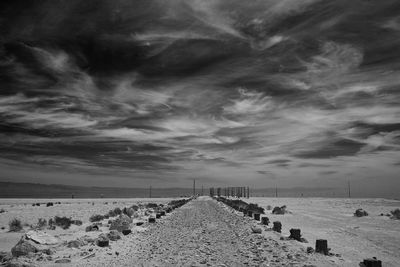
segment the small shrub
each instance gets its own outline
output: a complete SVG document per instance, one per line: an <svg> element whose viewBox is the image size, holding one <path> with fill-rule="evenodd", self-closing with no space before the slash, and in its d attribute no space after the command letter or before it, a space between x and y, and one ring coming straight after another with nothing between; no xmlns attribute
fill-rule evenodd
<svg viewBox="0 0 400 267"><path fill-rule="evenodd" d="M147 203L145 207L148 208L156 208L159 206L155 203Z"/></svg>
<svg viewBox="0 0 400 267"><path fill-rule="evenodd" d="M65 230L66 229L67 229L71 226L72 222L73 221L69 218L65 217L61 217L55 216L54 219L54 223L55 225L60 227Z"/></svg>
<svg viewBox="0 0 400 267"><path fill-rule="evenodd" d="M95 214L97 215L92 215L89 219L90 222L96 222L100 221L104 219L104 216L103 215Z"/></svg>
<svg viewBox="0 0 400 267"><path fill-rule="evenodd" d="M400 209L396 208L398 209L396 209L392 211L391 210L392 217L391 215L391 219L400 219Z"/></svg>
<svg viewBox="0 0 400 267"><path fill-rule="evenodd" d="M110 217L114 217L118 215L113 211L115 210L110 210L107 215Z"/></svg>
<svg viewBox="0 0 400 267"><path fill-rule="evenodd" d="M47 220L42 218L39 218L37 224L31 227L34 229L44 229L47 225Z"/></svg>
<svg viewBox="0 0 400 267"><path fill-rule="evenodd" d="M286 210L286 205L285 205L281 207L274 207L274 209L272 211L273 214L282 215L288 212Z"/></svg>
<svg viewBox="0 0 400 267"><path fill-rule="evenodd" d="M357 209L355 213L354 214L355 217L359 217L368 216L368 214L365 210L361 209Z"/></svg>
<svg viewBox="0 0 400 267"><path fill-rule="evenodd" d="M22 230L23 228L21 221L18 219L15 218L9 222L9 231L12 232L18 232Z"/></svg>
<svg viewBox="0 0 400 267"><path fill-rule="evenodd" d="M121 209L117 207L117 208L114 209L114 213L117 215L119 215L123 212L122 211Z"/></svg>

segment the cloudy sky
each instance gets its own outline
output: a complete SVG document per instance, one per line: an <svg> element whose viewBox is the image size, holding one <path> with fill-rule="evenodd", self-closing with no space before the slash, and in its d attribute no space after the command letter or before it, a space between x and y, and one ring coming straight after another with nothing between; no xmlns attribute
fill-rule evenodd
<svg viewBox="0 0 400 267"><path fill-rule="evenodd" d="M260 187L284 186L345 186L348 179L366 190L377 190L383 193L400 191L400 2L396 0L375 1L347 0L259 0L253 1L231 0L159 0L133 1L121 0L95 1L61 0L19 1L0 3L0 181L7 181L109 186L190 186L194 177L203 185L248 185Z"/></svg>

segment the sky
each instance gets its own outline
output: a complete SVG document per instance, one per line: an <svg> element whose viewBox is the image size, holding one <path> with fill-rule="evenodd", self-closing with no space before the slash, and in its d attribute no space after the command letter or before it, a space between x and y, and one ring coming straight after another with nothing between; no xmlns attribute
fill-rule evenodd
<svg viewBox="0 0 400 267"><path fill-rule="evenodd" d="M190 187L193 179L206 186L298 187L345 187L349 181L362 191L398 194L400 188L400 2L396 0L375 1L359 0L258 0L250 1L228 0L148 0L144 1L110 0L101 1L55 0L24 1L2 1L0 11L0 181L47 183L81 185L142 187L150 185L163 187L176 186Z"/></svg>

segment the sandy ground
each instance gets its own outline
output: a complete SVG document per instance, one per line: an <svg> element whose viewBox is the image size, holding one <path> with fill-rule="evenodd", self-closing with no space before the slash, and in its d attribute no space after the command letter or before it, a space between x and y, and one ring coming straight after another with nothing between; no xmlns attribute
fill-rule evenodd
<svg viewBox="0 0 400 267"><path fill-rule="evenodd" d="M300 228L304 237L313 245L316 239L320 238L328 240L328 244L333 253L340 253L344 261L340 266L356 266L362 259L374 256L383 261L383 266L391 266L396 267L400 266L400 220L393 220L386 216L380 216L381 213L385 214L389 213L396 208L400 208L400 201L380 199L355 199L323 198L252 198L244 200L247 202L257 203L265 208L269 205L273 206L279 206L286 205L291 214L279 215L268 214L272 211L267 211L269 219L272 221L278 220L282 222L282 233L289 234L290 228ZM370 216L358 218L352 215L357 208L362 208L368 212Z"/></svg>
<svg viewBox="0 0 400 267"><path fill-rule="evenodd" d="M74 238L85 226L89 225L89 217L95 214L104 214L117 207L121 208L130 206L134 204L146 203L150 202L160 204L164 204L172 200L165 198L142 198L138 199L0 199L0 210L3 209L7 212L0 213L0 228L5 228L0 230L0 251L9 251L18 241L21 237L22 233L8 233L8 224L11 219L16 218L20 220L25 225L24 230L29 231L29 225L37 223L39 218L48 220L57 216L64 217L62 216L70 217L75 220L81 220L85 225L77 227L73 225L67 230L63 230L59 228L53 231L47 230L49 234L58 236L60 235L67 240ZM61 204L55 204L54 206L46 207L47 202L61 202ZM41 206L32 206L32 203L41 203Z"/></svg>
<svg viewBox="0 0 400 267"><path fill-rule="evenodd" d="M243 216L222 204L207 197L202 197L189 203L165 217L153 225L148 225L144 231L125 237L120 241L112 243L109 249L97 250L96 257L81 261L77 266L209 266L305 266L309 265L322 266L338 266L340 259L336 257L330 257L317 254L307 254L304 247L296 241L280 241L280 234L264 230L263 234L253 234L249 226L257 224L254 220Z"/></svg>
<svg viewBox="0 0 400 267"><path fill-rule="evenodd" d="M259 203L262 207L287 205L290 214L280 215L273 215L266 211L271 222L277 220L281 221L283 225L282 234L271 231L267 226L262 226L256 221L208 197L199 197L152 224L146 223L141 226L132 226L132 233L116 241L110 241L110 247L99 247L92 242L77 248L67 248L65 242L86 236L93 239L109 231L105 219L99 231L85 233L85 227L90 224L88 220L92 214L104 214L116 207L123 208L133 204L153 202L165 204L172 199L133 199L59 200L3 200L0 209L4 208L6 212L0 214L0 225L6 228L0 231L0 251L9 251L28 230L27 225L21 233L8 233L8 221L15 217L29 224L36 223L38 218L48 219L57 215L70 217L84 221L82 226L74 225L69 229L44 230L49 234L59 239L59 244L53 247L56 252L50 256L36 256L24 259L39 266L261 266L356 266L365 258L376 256L384 262L383 266L400 266L400 222L380 215L398 207L400 202L378 199L328 199L306 198L302 199L286 198L257 198L245 199L246 202ZM335 256L305 253L308 246L314 247L316 238L326 238ZM293 240L281 239L288 236L290 228L300 228L303 235L310 243L301 243ZM352 214L358 207L369 211L370 216L356 219ZM50 201L63 203L50 207L32 207L31 203L45 203ZM250 229L254 224L262 228L262 234L254 234ZM61 264L54 261L67 258L71 263ZM138 219L146 221L147 217L142 217Z"/></svg>

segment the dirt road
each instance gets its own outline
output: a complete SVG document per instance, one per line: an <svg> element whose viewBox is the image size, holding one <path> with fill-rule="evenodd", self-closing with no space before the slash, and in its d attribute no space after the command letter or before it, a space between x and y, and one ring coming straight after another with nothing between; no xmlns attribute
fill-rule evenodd
<svg viewBox="0 0 400 267"><path fill-rule="evenodd" d="M275 233L269 232L270 235L275 235L275 239L264 234L253 234L250 227L256 221L239 215L229 208L208 197L201 197L190 202L162 219L158 220L156 224L149 225L145 231L138 232L114 244L104 255L82 263L82 266L97 266L101 265L108 266L308 266L312 265L319 266L336 266L317 255L311 257L305 251L304 247L281 242Z"/></svg>

